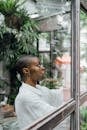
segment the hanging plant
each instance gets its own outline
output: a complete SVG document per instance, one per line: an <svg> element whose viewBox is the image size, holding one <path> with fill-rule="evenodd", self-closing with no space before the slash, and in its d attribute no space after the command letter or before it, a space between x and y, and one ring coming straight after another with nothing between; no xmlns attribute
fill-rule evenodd
<svg viewBox="0 0 87 130"><path fill-rule="evenodd" d="M24 25L26 20L28 21L29 19L28 20L28 15L25 9L24 9L20 7L27 1L23 0L24 1L16 0L0 0L0 12L4 15L5 19L5 23L8 27L13 28L20 30L21 26L23 26Z"/></svg>

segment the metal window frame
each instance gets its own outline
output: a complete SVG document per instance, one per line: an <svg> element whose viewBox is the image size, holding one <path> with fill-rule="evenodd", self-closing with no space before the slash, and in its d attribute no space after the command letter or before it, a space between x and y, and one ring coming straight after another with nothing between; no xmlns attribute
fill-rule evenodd
<svg viewBox="0 0 87 130"><path fill-rule="evenodd" d="M81 95L80 94L80 0L72 0L72 42L71 53L72 57L71 70L72 74L71 75L71 93L72 99L65 104L61 106L56 110L50 113L46 116L45 116L39 120L29 126L27 130L51 130L65 119L70 115L71 115L71 121L70 119L71 125L71 130L80 130L80 124L79 111L80 105L82 105L87 99L87 92L86 92Z"/></svg>
<svg viewBox="0 0 87 130"><path fill-rule="evenodd" d="M57 110L50 113L46 116L45 116L39 120L35 123L30 125L28 129L26 130L50 130L54 128L55 127L66 118L75 110L75 106L76 106L75 100L72 99L65 104L59 108Z"/></svg>
<svg viewBox="0 0 87 130"><path fill-rule="evenodd" d="M79 113L80 97L80 0L72 0L72 45L71 49L72 61L71 68L72 66L71 72L72 70L71 82L72 90L71 95L74 99L76 102L76 106L75 110L71 115L71 130L80 130L80 126Z"/></svg>

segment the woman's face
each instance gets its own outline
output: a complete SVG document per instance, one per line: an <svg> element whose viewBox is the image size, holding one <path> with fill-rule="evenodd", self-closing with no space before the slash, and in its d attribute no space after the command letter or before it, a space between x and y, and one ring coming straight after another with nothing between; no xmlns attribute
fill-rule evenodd
<svg viewBox="0 0 87 130"><path fill-rule="evenodd" d="M30 78L36 81L39 81L43 79L45 71L45 69L40 63L39 59L37 58L33 58L30 66L29 67L30 74Z"/></svg>

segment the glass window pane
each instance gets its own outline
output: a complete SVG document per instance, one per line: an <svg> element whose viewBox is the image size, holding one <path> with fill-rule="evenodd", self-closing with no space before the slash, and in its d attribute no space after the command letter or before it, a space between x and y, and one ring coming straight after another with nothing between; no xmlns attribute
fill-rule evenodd
<svg viewBox="0 0 87 130"><path fill-rule="evenodd" d="M49 78L51 75L51 71L50 58L50 53L40 53L39 55L41 63L42 65L43 63L43 67L44 66L46 70L45 73L45 77L43 78Z"/></svg>
<svg viewBox="0 0 87 130"><path fill-rule="evenodd" d="M41 59L44 66L45 64L45 66L47 70L45 80L44 79L43 84L45 81L45 85L49 85L51 89L53 88L58 89L62 88L63 91L64 101L68 101L70 99L71 95L70 91L71 87L71 2L69 1L64 3L66 4L60 7L58 7L62 9L54 15L50 16L50 14L48 17L41 19L39 19L39 25L41 33L40 32L39 43L39 54L42 58ZM48 51L49 59L46 59L46 55L48 55L44 52ZM48 68L45 61L48 60L47 63L49 60ZM46 10L50 11L49 8ZM49 3L51 3L50 1ZM67 7L69 8L66 8Z"/></svg>
<svg viewBox="0 0 87 130"><path fill-rule="evenodd" d="M50 51L50 33L41 33L39 36L39 49L37 50L42 51Z"/></svg>
<svg viewBox="0 0 87 130"><path fill-rule="evenodd" d="M87 89L87 14L82 11L80 13L80 92L82 93L86 91Z"/></svg>
<svg viewBox="0 0 87 130"><path fill-rule="evenodd" d="M70 116L63 121L57 126L52 130L70 130Z"/></svg>

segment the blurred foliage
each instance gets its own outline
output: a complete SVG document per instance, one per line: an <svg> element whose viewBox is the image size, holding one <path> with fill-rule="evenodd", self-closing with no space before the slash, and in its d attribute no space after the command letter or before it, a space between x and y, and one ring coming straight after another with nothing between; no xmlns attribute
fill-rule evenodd
<svg viewBox="0 0 87 130"><path fill-rule="evenodd" d="M10 85L8 81L7 80L7 79L0 77L0 90L1 88L3 92L5 89L5 88L10 87Z"/></svg>
<svg viewBox="0 0 87 130"><path fill-rule="evenodd" d="M63 80L60 78L56 79L50 78L45 78L45 79L41 81L41 85L49 88L50 89L54 89L58 88L63 87Z"/></svg>
<svg viewBox="0 0 87 130"><path fill-rule="evenodd" d="M30 23L27 23L27 25L26 25L22 28L22 30L19 31L9 28L6 25L0 26L0 60L4 60L6 62L6 64L11 65L10 67L15 63L15 61L19 56L23 54L34 54L35 55L37 52L35 45L34 45L34 41L36 40L37 37L37 32L35 32L33 28L35 27L33 25L30 25ZM29 30L32 28L32 31ZM29 26L33 26L33 28ZM13 61L14 61L14 62Z"/></svg>
<svg viewBox="0 0 87 130"><path fill-rule="evenodd" d="M14 0L0 0L0 12L4 15L6 16L9 15L15 14L18 10L18 8L22 5L24 5L22 4L26 1Z"/></svg>
<svg viewBox="0 0 87 130"><path fill-rule="evenodd" d="M80 126L81 130L87 130L87 107L82 107L80 110L81 123Z"/></svg>
<svg viewBox="0 0 87 130"><path fill-rule="evenodd" d="M84 21L85 24L84 24L83 25L84 27L85 25L86 24L87 25L86 22L87 24L87 13L85 13L85 12L81 10L80 15L80 20L83 20Z"/></svg>
<svg viewBox="0 0 87 130"><path fill-rule="evenodd" d="M10 85L8 81L7 80L7 79L0 77L0 102L4 100L4 95L7 96L9 95L10 87Z"/></svg>

